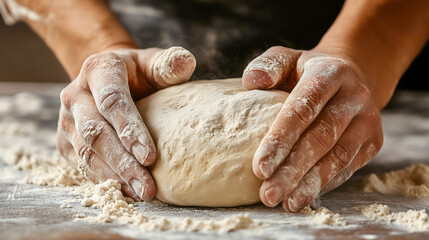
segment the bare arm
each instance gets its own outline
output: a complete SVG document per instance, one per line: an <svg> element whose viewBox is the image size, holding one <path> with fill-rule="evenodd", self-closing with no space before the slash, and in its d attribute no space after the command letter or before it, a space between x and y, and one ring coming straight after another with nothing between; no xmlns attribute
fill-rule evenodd
<svg viewBox="0 0 429 240"><path fill-rule="evenodd" d="M355 62L368 78L367 85L371 91L379 108L384 107L390 99L399 80L414 59L422 49L429 38L429 1L421 0L361 0L357 1L349 0L345 4L339 16L314 50L341 56Z"/></svg>
<svg viewBox="0 0 429 240"><path fill-rule="evenodd" d="M243 84L250 89L266 89L275 88L291 92L276 120L256 151L253 161L253 170L256 176L265 181L260 190L260 196L265 205L272 206L282 203L285 210L295 212L307 205L319 195L331 190L343 183L356 171L369 162L378 152L382 146L383 136L379 110L387 104L400 78L427 41L429 36L429 1L419 0L348 0L335 22L316 47L308 51L296 50L283 47L273 47L249 63L243 74Z"/></svg>
<svg viewBox="0 0 429 240"><path fill-rule="evenodd" d="M18 3L34 12L41 17L38 21L24 17L24 21L43 39L52 50L65 68L71 78L74 79L78 74L85 59L94 54L106 50L120 48L137 48L137 45L108 7L106 0L63 0L59 1L53 0L17 0Z"/></svg>
<svg viewBox="0 0 429 240"><path fill-rule="evenodd" d="M138 201L150 199L156 194L156 186L147 168L157 159L155 145L133 101L144 97L159 89L189 80L195 68L196 60L190 52L180 47L174 47L164 50L157 48L139 49L132 39L108 7L107 1L97 0L16 0L8 0L10 13L15 9L22 17L41 37L54 52L67 71L72 81L61 93L61 104L57 134L57 147L62 156L69 160L81 173L94 182L99 182L108 179L117 179L122 185L122 192Z"/></svg>

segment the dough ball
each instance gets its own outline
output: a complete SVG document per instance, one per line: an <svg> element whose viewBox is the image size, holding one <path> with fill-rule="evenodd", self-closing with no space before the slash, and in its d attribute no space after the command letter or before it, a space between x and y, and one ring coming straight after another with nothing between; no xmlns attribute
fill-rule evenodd
<svg viewBox="0 0 429 240"><path fill-rule="evenodd" d="M262 181L255 177L252 170L252 162L253 156L260 142L270 127L281 108L288 94L281 91L246 90L242 85L241 79L227 79L223 80L195 81L161 90L138 102L137 106L152 136L157 148L158 156L156 163L150 169L157 186L157 198L164 202L176 205L191 206L226 207L254 204L260 202L259 191Z"/></svg>

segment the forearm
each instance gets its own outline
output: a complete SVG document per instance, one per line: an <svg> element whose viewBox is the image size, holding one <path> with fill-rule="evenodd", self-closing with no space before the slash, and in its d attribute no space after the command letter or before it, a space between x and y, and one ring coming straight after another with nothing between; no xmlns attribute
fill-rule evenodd
<svg viewBox="0 0 429 240"><path fill-rule="evenodd" d="M76 77L84 60L92 54L108 49L124 47L137 47L135 43L108 7L107 2L102 0L31 0L17 0L17 3L41 16L37 20L24 17L24 21L42 38L53 51L72 79Z"/></svg>
<svg viewBox="0 0 429 240"><path fill-rule="evenodd" d="M364 72L366 84L372 93L377 105L380 109L385 106L390 99L399 80L408 67L424 46L429 37L429 1L419 0L412 0L408 1L402 0L349 0L345 4L339 16L315 49L316 50L342 56L357 64Z"/></svg>

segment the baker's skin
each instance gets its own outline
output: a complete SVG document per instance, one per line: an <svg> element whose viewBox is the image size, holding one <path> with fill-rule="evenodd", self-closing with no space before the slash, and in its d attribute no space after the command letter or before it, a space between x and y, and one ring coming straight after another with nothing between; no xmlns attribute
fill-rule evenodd
<svg viewBox="0 0 429 240"><path fill-rule="evenodd" d="M279 46L271 48L250 63L243 73L243 85L249 89L280 89L292 92L275 122L261 143L254 158L253 165L255 175L264 180L260 193L263 203L269 207L282 203L285 210L293 212L300 210L319 195L333 189L348 179L353 173L371 160L381 148L383 138L379 110L387 104L399 79L429 38L429 1L413 0L348 0L336 21L314 49L307 51L290 49ZM159 49L137 50L137 46L102 0L17 0L17 2L40 15L43 20L39 21L23 18L49 45L74 81L61 94L62 105L58 133L58 150L91 180L97 182L111 178L120 179L125 194L136 199L151 199L156 192L154 183L149 174L144 168L155 161L155 150L146 129L137 112L133 101L148 95L160 88L189 79L195 67L195 59L185 51L188 61L171 60L167 64L177 71L178 80L164 81L152 73L150 60ZM103 147L103 142L109 142L110 148ZM137 179L142 185L137 184L131 179ZM126 160L120 162L116 161L119 157Z"/></svg>
<svg viewBox="0 0 429 240"><path fill-rule="evenodd" d="M260 191L260 198L266 206L273 206L282 203L284 209L291 212L296 212L309 204L318 196L335 188L347 180L352 174L370 161L379 151L382 145L383 137L380 115L379 111L388 103L401 76L429 38L429 1L377 0L364 0L358 1L348 0L345 4L338 18L315 48L308 51L295 50L282 47L273 47L252 61L243 73L243 85L249 89L278 89L290 91L290 95L269 131L262 141L253 159L253 169L256 176L264 181Z"/></svg>

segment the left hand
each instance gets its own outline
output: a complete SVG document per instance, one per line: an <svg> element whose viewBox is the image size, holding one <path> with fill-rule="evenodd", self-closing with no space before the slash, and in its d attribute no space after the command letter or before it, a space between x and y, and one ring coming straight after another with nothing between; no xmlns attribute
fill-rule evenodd
<svg viewBox="0 0 429 240"><path fill-rule="evenodd" d="M248 89L278 89L291 92L270 129L258 147L253 160L253 170L255 175L264 181L260 190L260 198L265 205L273 207L282 202L283 207L286 211L295 212L310 204L318 196L335 188L343 183L355 172L371 160L378 152L382 145L383 137L380 114L372 95L366 83L370 79L356 63L340 56L334 56L315 51L303 51L280 47L272 47L249 64L243 74L243 84Z"/></svg>

